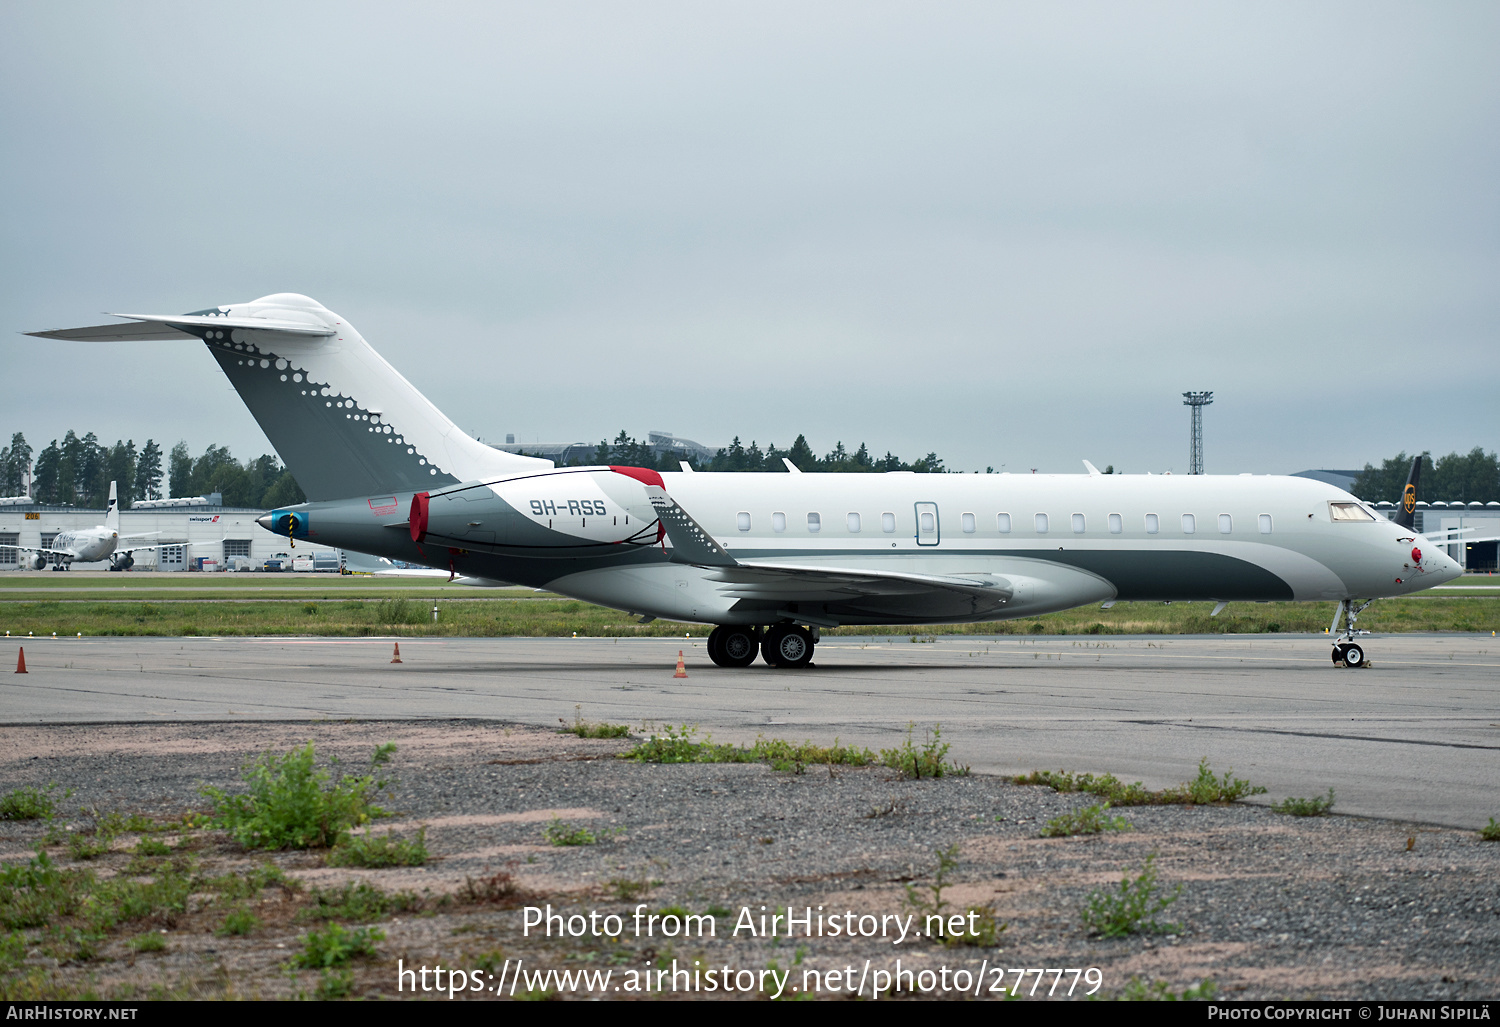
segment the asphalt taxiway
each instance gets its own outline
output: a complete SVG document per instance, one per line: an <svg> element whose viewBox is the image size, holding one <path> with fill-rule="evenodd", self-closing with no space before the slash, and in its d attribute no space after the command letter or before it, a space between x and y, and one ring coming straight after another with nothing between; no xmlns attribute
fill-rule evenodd
<svg viewBox="0 0 1500 1027"><path fill-rule="evenodd" d="M928 726L940 724L952 758L980 772L1019 772L1039 768L1107 772L1157 788L1193 777L1200 757L1270 790L1260 801L1336 791L1338 812L1474 829L1500 812L1500 639L1471 635L1394 635L1368 639L1371 669L1335 669L1324 637L1254 636L1049 637L827 638L818 646L814 667L802 671L726 670L710 665L701 638L599 639L404 639L395 665L390 638L7 638L5 661L24 643L29 673L0 678L0 721L7 724L464 718L543 725L573 720L694 725L721 741L751 741L758 735L891 748L914 722L919 742ZM684 652L688 677L673 677L678 651Z"/></svg>

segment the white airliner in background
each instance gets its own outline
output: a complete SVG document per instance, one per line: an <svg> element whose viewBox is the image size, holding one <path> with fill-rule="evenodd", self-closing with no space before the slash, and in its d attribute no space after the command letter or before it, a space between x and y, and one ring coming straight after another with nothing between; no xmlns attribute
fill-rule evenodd
<svg viewBox="0 0 1500 1027"><path fill-rule="evenodd" d="M117 483L112 481L109 490L108 506L104 524L92 528L61 532L52 539L50 547L37 548L18 546L19 551L26 554L21 561L23 567L32 570L40 570L47 566L49 556L61 559L53 568L67 570L73 562L94 562L109 559L113 568L128 569L134 564L133 553L137 551L159 549L157 544L135 544L122 547L119 540L149 537L145 535L120 536Z"/></svg>
<svg viewBox="0 0 1500 1027"><path fill-rule="evenodd" d="M106 341L195 338L204 342L309 497L308 503L268 513L260 523L276 533L473 576L543 588L639 615L710 623L709 653L720 666L748 666L758 654L775 667L805 666L823 626L882 624L925 624L1027 617L1091 603L1130 601L1336 601L1334 662L1351 667L1366 662L1354 618L1373 598L1408 594L1458 577L1462 569L1437 546L1332 485L1305 478L1266 476L1055 475L665 473L633 467L566 468L492 449L464 434L369 346L345 320L304 295L284 293L182 315L120 315L130 323L31 333L45 338Z"/></svg>

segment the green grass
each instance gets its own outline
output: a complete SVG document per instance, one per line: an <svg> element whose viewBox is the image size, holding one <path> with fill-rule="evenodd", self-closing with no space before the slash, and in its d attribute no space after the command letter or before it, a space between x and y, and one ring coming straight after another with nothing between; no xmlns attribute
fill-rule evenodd
<svg viewBox="0 0 1500 1027"><path fill-rule="evenodd" d="M1116 889L1096 891L1088 896L1082 914L1083 923L1093 933L1106 937L1121 937L1136 933L1175 933L1181 928L1178 924L1158 922L1154 917L1177 900L1182 889L1181 884L1170 894L1164 892L1158 883L1155 865L1156 854L1146 858L1142 872L1134 878L1127 874Z"/></svg>
<svg viewBox="0 0 1500 1027"><path fill-rule="evenodd" d="M916 743L912 724L902 745L876 753L867 748L843 746L836 740L832 746L818 746L807 740L800 744L761 736L749 746L714 743L710 734L699 739L697 728L684 724L676 727L669 725L659 732L652 728L649 737L624 754L622 758L654 763L766 763L776 770L797 773L811 765L872 766L882 765L894 769L907 778L939 777L967 773L967 769L945 760L950 745L941 741L940 725L929 729L923 743Z"/></svg>
<svg viewBox="0 0 1500 1027"><path fill-rule="evenodd" d="M1118 1001L1212 1001L1217 997L1218 985L1212 978L1206 978L1197 984L1189 986L1179 993L1171 992L1169 982L1159 980L1149 983L1138 977L1132 977L1117 997Z"/></svg>
<svg viewBox="0 0 1500 1027"><path fill-rule="evenodd" d="M421 897L410 891L386 892L363 881L350 881L338 888L322 889L314 888L311 893L312 905L298 912L298 919L320 921L368 921L382 918L394 912L407 912L420 910L424 904Z"/></svg>
<svg viewBox="0 0 1500 1027"><path fill-rule="evenodd" d="M927 731L924 742L919 746L914 742L914 723L909 723L907 736L903 744L893 749L880 750L880 763L898 771L902 777L911 779L934 778L952 775L966 775L969 771L968 766L960 766L946 761L946 756L951 746L941 741L940 725L935 725Z"/></svg>
<svg viewBox="0 0 1500 1027"><path fill-rule="evenodd" d="M1061 793L1087 793L1101 796L1114 806L1230 803L1248 795L1265 794L1266 788L1232 777L1232 768L1221 777L1214 777L1206 757L1200 761L1197 775L1193 781L1159 791L1148 790L1139 782L1125 784L1113 775L1076 774L1066 771L1035 771L1012 779L1015 784L1048 786Z"/></svg>
<svg viewBox="0 0 1500 1027"><path fill-rule="evenodd" d="M1129 831L1133 826L1123 817L1111 817L1106 814L1111 804L1107 802L1049 820L1040 833L1040 837L1064 837L1097 834L1109 831Z"/></svg>
<svg viewBox="0 0 1500 1027"><path fill-rule="evenodd" d="M140 953L164 952L167 947L165 938L158 932L148 932L137 936L129 942L130 949Z"/></svg>
<svg viewBox="0 0 1500 1027"><path fill-rule="evenodd" d="M907 883L903 903L916 917L915 927L927 937L947 946L965 946L992 947L998 943L998 937L1009 925L997 923L993 906L967 906L961 912L952 907L944 895L959 859L960 846L956 843L936 852L937 863L930 883L921 884ZM950 931L953 916L962 916L962 929Z"/></svg>
<svg viewBox="0 0 1500 1027"><path fill-rule="evenodd" d="M595 845L599 838L585 827L577 826L553 817L550 823L543 828L543 837L549 844L558 847Z"/></svg>
<svg viewBox="0 0 1500 1027"><path fill-rule="evenodd" d="M1279 803L1272 804L1271 809L1276 812L1301 817L1324 816L1333 807L1335 800L1334 790L1330 788L1326 796L1309 798L1289 797Z"/></svg>
<svg viewBox="0 0 1500 1027"><path fill-rule="evenodd" d="M372 833L350 834L329 852L326 861L330 866L348 866L370 868L382 868L398 866L420 866L426 863L428 856L425 840L425 826L412 839L397 838L392 832L378 837Z"/></svg>
<svg viewBox="0 0 1500 1027"><path fill-rule="evenodd" d="M54 783L49 785L44 789L25 787L12 790L0 797L0 821L7 820L15 821L44 819L49 820L54 816L56 809L56 801L52 794L58 786ZM72 790L68 789L61 798L65 799L72 795Z"/></svg>
<svg viewBox="0 0 1500 1027"><path fill-rule="evenodd" d="M330 770L317 768L313 742L279 757L267 752L246 765L242 776L249 787L249 793L230 795L216 788L204 788L201 792L215 802L214 826L227 830L246 849L328 848L344 842L352 828L385 814L371 799L386 784L370 775L356 777L342 773L336 780ZM395 746L389 743L377 748L371 761L374 768L387 761Z"/></svg>
<svg viewBox="0 0 1500 1027"><path fill-rule="evenodd" d="M303 951L293 957L292 965L304 968L319 969L338 967L352 959L373 957L376 953L375 944L385 938L385 934L380 928L362 928L348 929L337 923L330 923L320 930L310 932L302 938Z"/></svg>
<svg viewBox="0 0 1500 1027"><path fill-rule="evenodd" d="M1479 833L1481 840L1492 841L1500 841L1500 825L1495 818L1491 817L1487 826L1480 829Z"/></svg>
<svg viewBox="0 0 1500 1027"><path fill-rule="evenodd" d="M261 927L261 920L244 906L237 906L227 914L223 923L215 933L221 937L234 936L245 936L253 933Z"/></svg>
<svg viewBox="0 0 1500 1027"><path fill-rule="evenodd" d="M263 580L231 580L168 599L161 593L164 586L183 587L187 575L163 575L144 587L138 581L101 583L97 592L56 592L66 581L36 591L33 598L0 600L0 628L16 635L128 635L173 636L182 634L240 636L262 635L532 637L646 637L703 635L703 625L661 620L642 625L627 614L575 600L531 594L476 597L474 589L447 585L446 590L380 589L314 582L285 592L285 598L268 598ZM1210 617L1210 603L1120 603L1108 610L1090 606L1036 618L951 625L923 625L922 637L952 636L1293 633L1322 635L1334 615L1332 603L1232 603L1217 617ZM1500 595L1442 595L1430 594L1380 600L1361 615L1360 626L1379 632L1459 631L1485 633L1500 630ZM863 626L823 629L824 636L911 636L910 626ZM440 607L439 620L430 619L434 600Z"/></svg>

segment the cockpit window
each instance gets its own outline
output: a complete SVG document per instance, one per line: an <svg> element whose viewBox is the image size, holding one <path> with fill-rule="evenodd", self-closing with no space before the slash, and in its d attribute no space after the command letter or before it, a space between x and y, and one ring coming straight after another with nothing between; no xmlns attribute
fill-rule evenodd
<svg viewBox="0 0 1500 1027"><path fill-rule="evenodd" d="M1332 502L1329 504L1331 519L1335 522L1368 522L1376 519L1361 504L1349 502Z"/></svg>

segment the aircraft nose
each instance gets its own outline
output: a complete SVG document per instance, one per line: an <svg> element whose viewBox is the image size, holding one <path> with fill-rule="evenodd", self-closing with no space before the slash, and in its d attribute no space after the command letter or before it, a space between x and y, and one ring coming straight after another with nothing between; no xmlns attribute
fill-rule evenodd
<svg viewBox="0 0 1500 1027"><path fill-rule="evenodd" d="M272 530L272 526L273 514L267 513L256 519L257 524L268 531Z"/></svg>
<svg viewBox="0 0 1500 1027"><path fill-rule="evenodd" d="M1438 549L1435 554L1437 558L1437 566L1434 570L1441 581L1437 583L1445 583L1456 579L1462 576L1464 572L1462 567L1457 561L1450 557L1442 549Z"/></svg>

